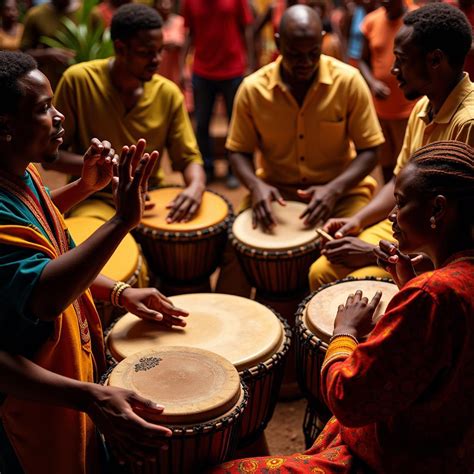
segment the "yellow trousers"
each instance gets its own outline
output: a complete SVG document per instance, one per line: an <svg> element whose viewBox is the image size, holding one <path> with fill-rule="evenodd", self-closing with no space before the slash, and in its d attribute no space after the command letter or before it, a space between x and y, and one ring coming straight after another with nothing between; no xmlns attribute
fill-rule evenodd
<svg viewBox="0 0 474 474"><path fill-rule="evenodd" d="M331 264L325 256L322 256L314 262L310 268L309 277L309 282L311 291L315 291L325 284L350 276L357 278L369 277L378 277L391 278L390 274L379 267L374 265L356 269L339 264ZM365 242L376 245L383 239L388 240L393 240L391 223L386 219L377 224L364 230L358 237Z"/></svg>

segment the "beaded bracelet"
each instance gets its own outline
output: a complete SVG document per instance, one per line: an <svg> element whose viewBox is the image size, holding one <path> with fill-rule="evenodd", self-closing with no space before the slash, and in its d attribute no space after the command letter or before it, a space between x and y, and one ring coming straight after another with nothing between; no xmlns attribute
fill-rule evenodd
<svg viewBox="0 0 474 474"><path fill-rule="evenodd" d="M117 282L116 282L111 292L110 297L111 304L116 307L123 307L120 303L120 297L124 290L131 287L129 284L119 281Z"/></svg>
<svg viewBox="0 0 474 474"><path fill-rule="evenodd" d="M351 334L345 333L340 333L336 334L331 337L329 342L331 343L332 342L336 339L340 337L348 337L352 339L356 344L359 344L359 342L355 336Z"/></svg>

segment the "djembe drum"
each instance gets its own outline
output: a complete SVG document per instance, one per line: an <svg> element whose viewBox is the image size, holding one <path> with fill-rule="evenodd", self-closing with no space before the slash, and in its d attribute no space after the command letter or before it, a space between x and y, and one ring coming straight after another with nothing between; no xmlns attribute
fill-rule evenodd
<svg viewBox="0 0 474 474"><path fill-rule="evenodd" d="M163 413L150 421L166 426L173 431L172 437L163 437L163 443L168 447L167 452L157 448L156 461L143 459L140 465L129 462L128 468L134 474L180 474L202 472L208 466L222 463L235 447L240 420L247 404L247 395L237 371L233 365L221 356L201 349L185 347L163 347L155 350L146 350L127 357L114 368L108 378L107 383L112 386L133 390L142 396L165 407Z"/></svg>
<svg viewBox="0 0 474 474"><path fill-rule="evenodd" d="M339 305L344 304L350 294L354 294L356 290L362 290L364 295L370 300L378 290L382 292L382 298L374 315L375 322L383 315L388 303L398 291L398 287L388 279L372 278L359 279L347 278L324 286L303 300L297 311L295 332L297 360L297 374L300 387L308 401L304 425L305 436L307 445L310 446L331 415L320 393L320 373L329 342L333 332L335 319Z"/></svg>
<svg viewBox="0 0 474 474"><path fill-rule="evenodd" d="M303 203L288 200L284 207L272 202L272 207L277 224L271 231L265 232L259 227L252 228L252 209L246 209L235 218L229 237L247 279L256 289L256 300L273 308L286 319L290 326L294 327L294 316L298 305L308 292L308 275L311 264L320 256L320 239L313 228L304 227L303 220L298 218L308 206ZM281 395L282 399L292 399L300 396L296 379L295 354L292 348L289 355Z"/></svg>
<svg viewBox="0 0 474 474"><path fill-rule="evenodd" d="M139 248L132 236L128 234L117 247L112 256L100 272L112 280L123 281L134 287L142 287L147 285L147 273L140 254ZM93 233L105 223L97 218L89 217L72 217L65 220L68 229L72 237L76 244L80 244L86 240ZM96 301L95 304L103 325L105 327L118 316L125 313L121 308L114 307L110 302Z"/></svg>
<svg viewBox="0 0 474 474"><path fill-rule="evenodd" d="M196 215L188 222L167 223L166 218L169 212L166 206L184 189L177 187L165 187L149 192L150 199L156 206L145 213L139 226L135 229L134 234L137 240L141 245L150 269L161 281L161 289L167 294L177 294L196 291L210 291L209 277L216 269L220 262L227 239L227 229L233 216L232 206L225 198L210 190L205 191L203 195L201 205Z"/></svg>
<svg viewBox="0 0 474 474"><path fill-rule="evenodd" d="M221 294L201 294L177 295L171 298L174 304L190 312L186 328L166 328L155 323L142 320L129 313L118 320L107 335L107 344L108 350L114 360L119 361L136 352L148 348L158 349L176 345L206 349L226 358L236 367L249 391L249 405L243 416L240 438L240 446L248 445L257 439L264 430L274 411L283 374L283 366L291 340L291 333L287 324L268 308L254 301L236 296Z"/></svg>

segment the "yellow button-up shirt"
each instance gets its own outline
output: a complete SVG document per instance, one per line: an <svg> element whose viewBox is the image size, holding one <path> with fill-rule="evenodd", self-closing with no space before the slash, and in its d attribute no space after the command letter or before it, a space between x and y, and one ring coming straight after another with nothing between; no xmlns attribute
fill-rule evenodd
<svg viewBox="0 0 474 474"><path fill-rule="evenodd" d="M315 184L325 184L338 176L350 163L356 154L354 148L360 150L377 146L384 142L369 90L358 70L333 58L321 55L319 73L300 107L282 80L280 74L281 58L257 71L244 80L237 93L226 147L233 152L252 153L259 148L262 154L262 178L273 185L293 188Z"/></svg>
<svg viewBox="0 0 474 474"><path fill-rule="evenodd" d="M429 100L426 96L419 100L415 106L409 118L403 145L394 171L396 175L406 165L410 157L416 150L425 145L436 141L455 140L463 142L474 147L474 85L470 80L468 75L464 72L464 77L453 90L443 104L438 113L430 121L430 112L431 106Z"/></svg>
<svg viewBox="0 0 474 474"><path fill-rule="evenodd" d="M147 142L146 151L158 150L161 154L166 147L174 169L182 172L189 163L203 163L188 114L185 108L183 94L174 83L156 74L151 80L143 84L143 93L134 107L127 112L116 88L112 84L108 67L109 59L80 63L69 68L64 74L57 88L54 99L55 106L65 115L64 129L65 127L64 146L70 148L72 152L83 154L89 146L91 138L96 137L102 140L108 140L117 152L125 145L133 144L140 138L145 138ZM159 179L163 176L160 170Z"/></svg>

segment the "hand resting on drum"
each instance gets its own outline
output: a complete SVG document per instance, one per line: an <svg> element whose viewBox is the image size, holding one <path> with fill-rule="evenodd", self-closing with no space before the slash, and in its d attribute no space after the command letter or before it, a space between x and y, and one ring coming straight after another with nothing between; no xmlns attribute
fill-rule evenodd
<svg viewBox="0 0 474 474"><path fill-rule="evenodd" d="M304 224L309 227L320 223L324 223L330 216L336 204L339 193L337 192L328 185L320 186L309 186L304 190L298 190L298 196L302 199L309 202L308 206L300 216L301 219L304 219Z"/></svg>
<svg viewBox="0 0 474 474"><path fill-rule="evenodd" d="M156 458L158 447L164 446L163 438L172 436L172 430L149 421L163 413L164 407L142 397L135 392L117 387L94 385L90 390L92 394L92 399L85 410L99 430L107 439L119 463L123 464L127 461L140 464L145 460L152 460Z"/></svg>
<svg viewBox="0 0 474 474"><path fill-rule="evenodd" d="M166 208L170 210L166 219L167 223L180 222L189 222L198 210L201 203L203 190L205 189L193 184L184 189L172 202L168 204Z"/></svg>
<svg viewBox="0 0 474 474"><path fill-rule="evenodd" d="M362 290L357 290L355 293L348 296L345 304L339 305L334 325L334 330L333 335L344 334L349 334L359 339L368 335L372 330L375 325L373 321L373 316L382 296L382 292L377 291L369 303L368 298L363 296Z"/></svg>
<svg viewBox="0 0 474 474"><path fill-rule="evenodd" d="M174 306L173 303L155 288L126 288L121 295L121 303L127 311L143 319L153 321L169 327L174 326L185 327L186 323L181 317L187 317L189 313Z"/></svg>
<svg viewBox="0 0 474 474"><path fill-rule="evenodd" d="M283 207L287 204L276 187L270 185L258 179L255 185L251 190L252 208L252 225L254 229L260 224L264 230L269 230L277 224L272 208L271 204L274 200Z"/></svg>

